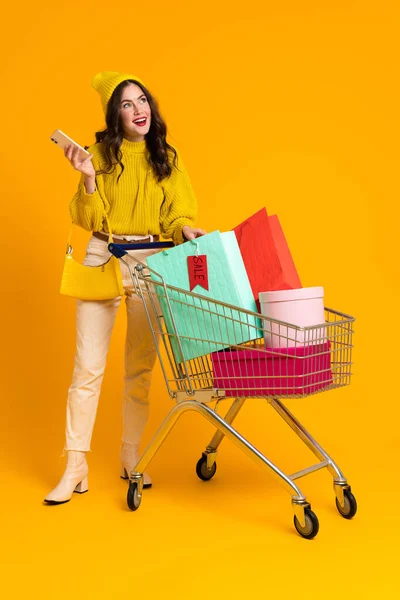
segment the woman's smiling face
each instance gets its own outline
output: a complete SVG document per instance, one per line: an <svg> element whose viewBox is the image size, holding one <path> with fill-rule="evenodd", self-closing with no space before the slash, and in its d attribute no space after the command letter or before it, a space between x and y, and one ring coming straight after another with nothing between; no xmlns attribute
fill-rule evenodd
<svg viewBox="0 0 400 600"><path fill-rule="evenodd" d="M124 131L124 137L130 141L137 142L143 141L150 128L151 122L151 109L146 96L138 85L132 83L127 85L122 91L120 106L120 118L122 127Z"/></svg>

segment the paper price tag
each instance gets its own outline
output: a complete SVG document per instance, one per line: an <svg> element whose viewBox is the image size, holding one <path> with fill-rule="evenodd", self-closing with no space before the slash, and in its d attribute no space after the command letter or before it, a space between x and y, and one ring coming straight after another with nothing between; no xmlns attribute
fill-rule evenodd
<svg viewBox="0 0 400 600"><path fill-rule="evenodd" d="M188 256L188 268L190 287L191 292L198 284L208 291L209 289L207 257L206 255L198 255L196 256Z"/></svg>

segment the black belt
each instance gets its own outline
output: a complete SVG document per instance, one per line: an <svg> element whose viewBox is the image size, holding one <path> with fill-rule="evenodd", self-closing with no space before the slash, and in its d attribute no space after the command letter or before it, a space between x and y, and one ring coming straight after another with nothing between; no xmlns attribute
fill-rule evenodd
<svg viewBox="0 0 400 600"><path fill-rule="evenodd" d="M143 244L151 243L151 237L146 238L138 240L127 240L123 238L117 236L113 236L113 241L118 244ZM103 241L109 242L109 238L108 234L100 232L93 232L93 236ZM158 242L159 238L158 234L153 236L153 242Z"/></svg>

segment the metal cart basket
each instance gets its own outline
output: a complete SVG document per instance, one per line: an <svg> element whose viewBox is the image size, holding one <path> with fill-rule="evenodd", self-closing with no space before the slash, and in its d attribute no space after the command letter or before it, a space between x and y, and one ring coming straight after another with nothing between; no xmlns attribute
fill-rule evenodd
<svg viewBox="0 0 400 600"><path fill-rule="evenodd" d="M357 511L357 503L345 476L333 460L286 407L282 400L289 398L300 398L349 385L352 373L352 342L354 318L325 307L325 322L315 327L297 327L166 284L163 278L145 264L136 261L125 251L133 249L131 245L109 244L110 251L126 265L132 278L134 291L143 301L169 395L176 403L164 420L129 477L127 501L130 510L137 510L142 502L143 473L180 416L187 411L197 411L216 428L216 433L206 447L196 466L197 476L205 482L215 476L217 451L225 436L279 481L291 495L295 528L302 537L309 539L315 537L319 529L318 519L296 482L301 478L324 467L332 474L337 509L344 518L351 519ZM318 463L288 476L249 442L231 425L247 399L252 397L264 398L318 458ZM218 412L222 400L231 401L231 405L223 417ZM239 329L242 333L248 341L235 344L235 333ZM156 244L135 245L135 249L150 248ZM274 343L265 344L265 338Z"/></svg>

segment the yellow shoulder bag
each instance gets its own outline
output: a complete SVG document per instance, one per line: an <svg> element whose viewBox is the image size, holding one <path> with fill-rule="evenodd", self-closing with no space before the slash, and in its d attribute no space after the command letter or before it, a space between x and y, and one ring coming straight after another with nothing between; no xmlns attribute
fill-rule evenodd
<svg viewBox="0 0 400 600"><path fill-rule="evenodd" d="M72 224L68 239L61 282L60 293L68 296L85 300L102 300L111 299L125 294L124 290L119 262L115 256L111 256L107 262L98 266L87 266L80 263L73 258L73 249L71 245ZM107 223L109 234L109 243L113 242L112 234L109 222L107 216L105 218Z"/></svg>

